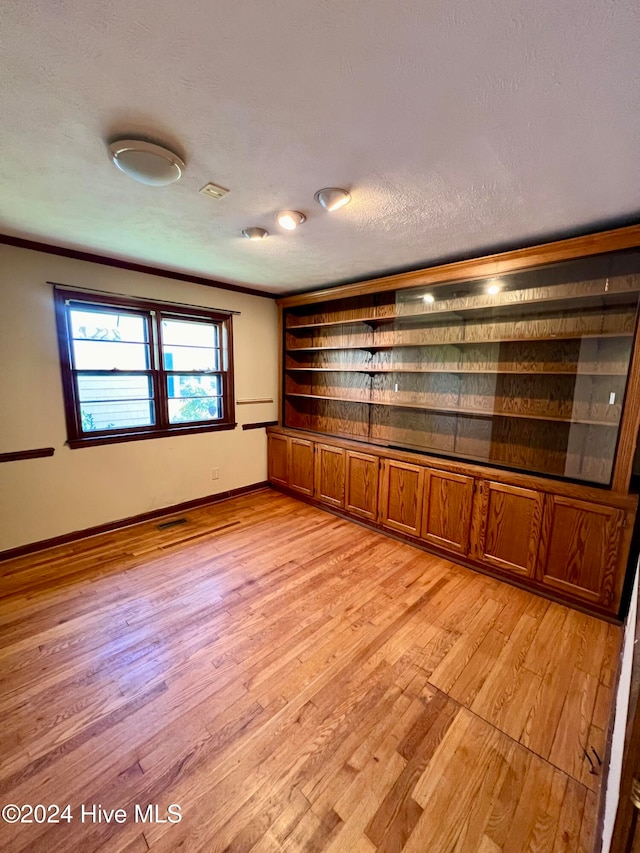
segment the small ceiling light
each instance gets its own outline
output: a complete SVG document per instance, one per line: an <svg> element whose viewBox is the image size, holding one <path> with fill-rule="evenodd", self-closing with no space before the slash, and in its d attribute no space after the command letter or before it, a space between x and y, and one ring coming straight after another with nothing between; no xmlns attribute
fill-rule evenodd
<svg viewBox="0 0 640 853"><path fill-rule="evenodd" d="M490 281L490 282L486 290L487 294L491 295L495 295L499 293L501 289L498 279L494 279Z"/></svg>
<svg viewBox="0 0 640 853"><path fill-rule="evenodd" d="M246 238L250 240L260 240L265 238L268 236L269 232L265 229L258 227L249 227L247 228L243 228L241 234Z"/></svg>
<svg viewBox="0 0 640 853"><path fill-rule="evenodd" d="M426 303L434 303L435 299L434 295L430 293L428 293L423 296L423 301Z"/></svg>
<svg viewBox="0 0 640 853"><path fill-rule="evenodd" d="M153 186L163 186L168 185L180 179L185 168L185 163L176 154L161 146L141 140L124 139L115 141L108 146L109 154L114 164L123 172L138 182Z"/></svg>
<svg viewBox="0 0 640 853"><path fill-rule="evenodd" d="M297 211L289 210L286 210L276 213L276 220L281 227L287 230L295 230L300 225L305 222L306 218L305 215Z"/></svg>
<svg viewBox="0 0 640 853"><path fill-rule="evenodd" d="M319 204L328 211L332 212L342 207L350 202L351 198L350 193L343 189L333 187L323 189L317 192L314 197Z"/></svg>

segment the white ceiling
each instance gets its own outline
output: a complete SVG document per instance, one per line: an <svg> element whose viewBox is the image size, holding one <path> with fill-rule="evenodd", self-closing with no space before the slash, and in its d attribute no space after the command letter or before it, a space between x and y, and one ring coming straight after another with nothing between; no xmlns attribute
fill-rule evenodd
<svg viewBox="0 0 640 853"><path fill-rule="evenodd" d="M217 3L212 0L4 0L0 9L0 232L279 292L290 292L520 245L636 220L640 212L640 4L635 0L241 0ZM171 145L188 162L180 183L160 189L139 185L116 170L107 157L105 140L118 136L142 136ZM332 184L350 189L354 201L337 213L327 214L312 201L315 190ZM303 211L309 220L295 233L279 232L272 215L285 206ZM259 243L240 238L242 226L266 226L273 236ZM197 193L210 180L232 189L217 203Z"/></svg>

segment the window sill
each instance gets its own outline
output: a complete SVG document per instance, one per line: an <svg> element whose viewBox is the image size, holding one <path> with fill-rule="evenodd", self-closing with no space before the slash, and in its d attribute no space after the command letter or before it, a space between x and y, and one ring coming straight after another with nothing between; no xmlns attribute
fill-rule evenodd
<svg viewBox="0 0 640 853"><path fill-rule="evenodd" d="M69 439L66 443L69 448L73 449L133 441L172 437L184 435L222 431L236 429L237 423L229 423L201 426L190 425L183 428L151 431L126 433Z"/></svg>

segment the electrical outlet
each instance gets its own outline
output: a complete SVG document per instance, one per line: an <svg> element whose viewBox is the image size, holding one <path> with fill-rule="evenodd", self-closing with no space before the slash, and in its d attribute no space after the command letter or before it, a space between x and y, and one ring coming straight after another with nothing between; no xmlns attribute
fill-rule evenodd
<svg viewBox="0 0 640 853"><path fill-rule="evenodd" d="M215 480L219 479L219 468L213 468L211 472L211 480Z"/></svg>

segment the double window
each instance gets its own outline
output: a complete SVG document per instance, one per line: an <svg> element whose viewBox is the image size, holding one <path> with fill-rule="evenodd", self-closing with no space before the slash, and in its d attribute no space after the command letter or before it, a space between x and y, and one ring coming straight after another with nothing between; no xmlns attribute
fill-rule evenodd
<svg viewBox="0 0 640 853"><path fill-rule="evenodd" d="M201 309L56 289L56 308L68 437L70 447L213 430L234 428L231 315Z"/></svg>

